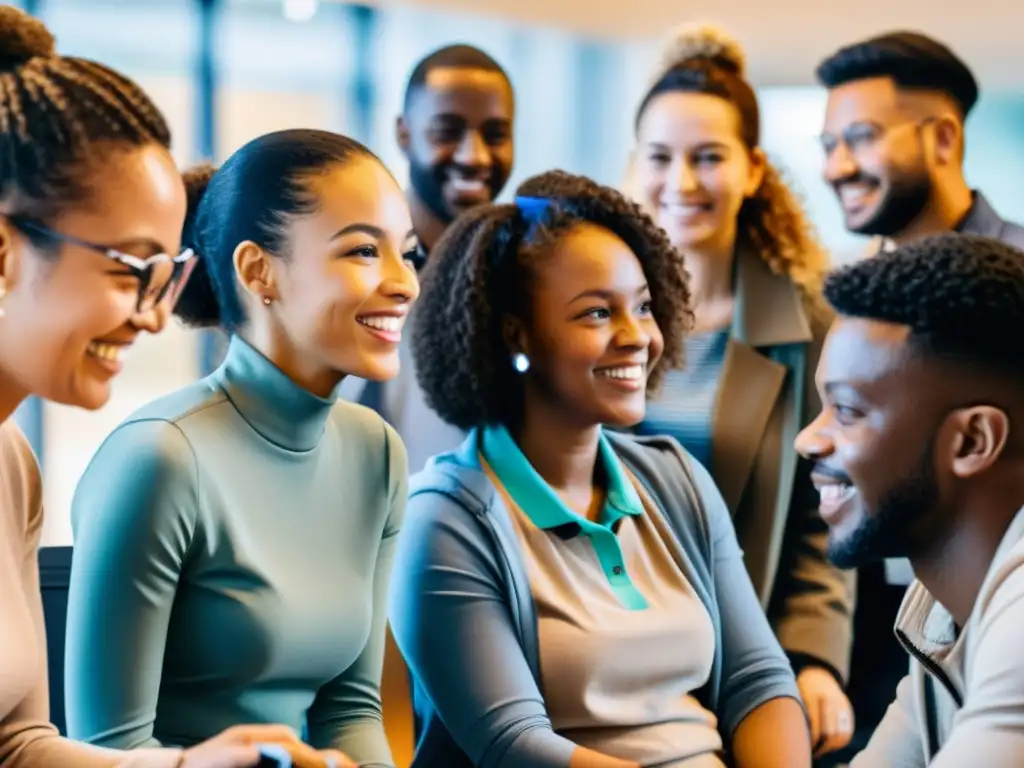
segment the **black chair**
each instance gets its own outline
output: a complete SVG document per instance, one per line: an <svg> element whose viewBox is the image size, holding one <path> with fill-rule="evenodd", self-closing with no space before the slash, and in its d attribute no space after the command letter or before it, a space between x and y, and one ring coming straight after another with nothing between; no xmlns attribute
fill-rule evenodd
<svg viewBox="0 0 1024 768"><path fill-rule="evenodd" d="M62 735L66 735L64 696L64 662L68 599L73 547L45 547L40 549L38 558L40 582L46 631L50 706L50 719Z"/></svg>

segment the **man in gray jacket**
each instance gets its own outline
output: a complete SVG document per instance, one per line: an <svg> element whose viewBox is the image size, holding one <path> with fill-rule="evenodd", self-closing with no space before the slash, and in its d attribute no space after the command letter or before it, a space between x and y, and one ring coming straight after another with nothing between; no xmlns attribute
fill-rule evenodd
<svg viewBox="0 0 1024 768"><path fill-rule="evenodd" d="M1018 767L1024 754L1024 495L1024 254L995 239L951 233L919 239L841 270L827 279L825 294L838 316L827 337L816 375L824 411L796 439L797 450L814 463L813 478L821 497L820 511L830 529L829 555L839 567L860 567L892 557L909 557L915 578L897 615L896 636L911 658L911 670L865 750L853 760L852 768L960 768L971 765L998 768Z"/></svg>

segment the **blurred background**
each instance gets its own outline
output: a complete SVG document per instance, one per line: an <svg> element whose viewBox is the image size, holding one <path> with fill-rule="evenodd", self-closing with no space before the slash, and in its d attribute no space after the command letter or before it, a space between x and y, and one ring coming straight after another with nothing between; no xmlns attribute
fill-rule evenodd
<svg viewBox="0 0 1024 768"><path fill-rule="evenodd" d="M207 158L219 162L247 140L268 131L292 127L318 127L346 133L370 145L403 181L407 170L394 140L394 122L408 75L418 59L441 45L463 41L483 48L505 66L513 81L517 100L515 173L508 190L524 177L556 166L618 186L632 145L632 117L663 34L685 21L707 21L726 28L748 48L750 77L760 90L765 148L800 191L836 264L859 257L867 245L844 231L835 199L819 178L821 157L818 141L826 94L812 81L814 64L841 44L890 28L916 28L946 41L974 68L985 94L967 124L967 175L1007 218L1024 220L1024 70L1021 66L1020 31L1024 26L1024 4L985 0L942 8L926 0L863 0L856 4L809 0L726 0L703 4L661 0L427 0L360 5L319 0L23 0L16 4L44 19L56 36L60 53L96 58L131 75L147 89L172 121L176 157L183 167ZM17 414L44 468L47 527L42 538L45 546L71 544L68 510L76 482L102 439L134 409L205 374L217 361L217 338L175 327L158 338L142 338L118 381L110 404L98 414L30 401Z"/></svg>

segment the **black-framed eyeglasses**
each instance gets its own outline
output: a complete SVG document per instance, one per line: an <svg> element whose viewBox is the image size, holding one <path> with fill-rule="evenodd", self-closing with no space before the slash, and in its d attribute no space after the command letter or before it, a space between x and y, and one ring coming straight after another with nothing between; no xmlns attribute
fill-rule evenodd
<svg viewBox="0 0 1024 768"><path fill-rule="evenodd" d="M176 302L196 263L196 253L188 247L175 257L162 252L145 258L137 257L114 248L62 233L26 218L8 215L8 220L16 227L26 233L85 248L101 254L123 266L138 280L139 290L136 312L141 313L150 311L166 299L171 306Z"/></svg>

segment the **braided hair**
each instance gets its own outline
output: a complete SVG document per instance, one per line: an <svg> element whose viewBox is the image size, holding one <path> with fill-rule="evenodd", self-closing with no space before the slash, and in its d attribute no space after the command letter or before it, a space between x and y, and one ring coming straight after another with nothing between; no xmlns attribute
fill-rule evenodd
<svg viewBox="0 0 1024 768"><path fill-rule="evenodd" d="M169 149L171 133L161 112L137 84L104 65L85 59L57 55L53 36L40 21L11 6L0 6L0 200L10 212L42 220L52 217L67 204L82 198L86 191L86 177L81 171L111 149L156 144Z"/></svg>
<svg viewBox="0 0 1024 768"><path fill-rule="evenodd" d="M429 406L447 422L463 429L492 424L516 425L522 417L523 398L522 377L516 374L501 331L505 315L529 317L533 266L548 254L550 245L574 227L586 222L609 230L624 241L635 254L646 277L651 295L652 313L664 340L664 352L649 374L648 393L654 393L668 369L682 367L685 336L692 323L688 278L680 255L646 213L615 190L600 185L589 179L556 170L526 180L516 193L521 197L546 198L545 212L538 220L530 221L516 205L480 205L467 212L453 223L432 251L421 279L421 291L413 317L412 347L418 379Z"/></svg>

